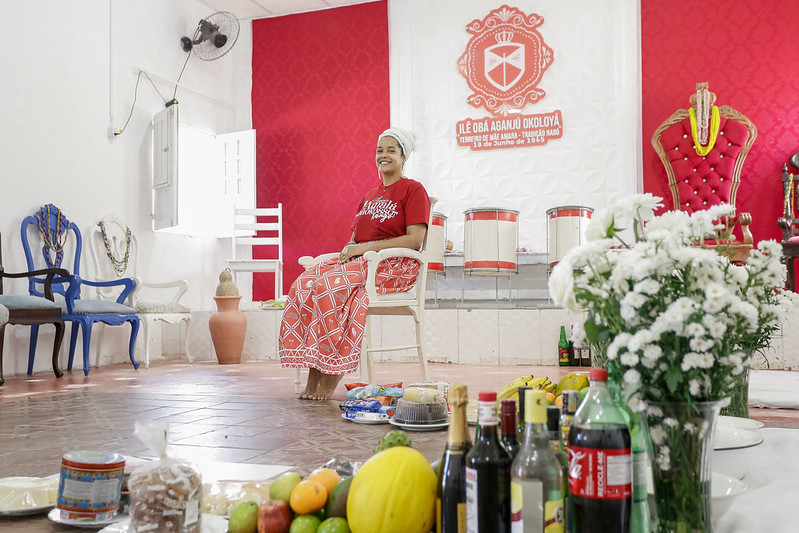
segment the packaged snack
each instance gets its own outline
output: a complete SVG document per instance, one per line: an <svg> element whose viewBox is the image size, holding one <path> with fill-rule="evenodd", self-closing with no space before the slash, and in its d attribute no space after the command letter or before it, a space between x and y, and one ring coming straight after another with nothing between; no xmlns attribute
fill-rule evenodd
<svg viewBox="0 0 799 533"><path fill-rule="evenodd" d="M132 473L128 482L130 493L130 533L161 532L167 531L177 533L199 533L201 529L202 478L198 468L189 462L166 456L167 434L168 424L156 422L143 424L136 422L135 433L139 439L156 452L160 458L137 469Z"/></svg>

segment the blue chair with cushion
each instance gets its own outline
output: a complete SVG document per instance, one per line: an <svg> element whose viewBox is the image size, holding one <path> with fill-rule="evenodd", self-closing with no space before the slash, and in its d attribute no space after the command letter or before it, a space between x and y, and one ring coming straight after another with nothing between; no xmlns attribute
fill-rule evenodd
<svg viewBox="0 0 799 533"><path fill-rule="evenodd" d="M67 263L66 258L73 257L71 274L66 278L55 278L52 291L65 297L56 301L61 308L63 321L72 323L68 364L67 370L72 370L79 325L82 333L83 365L84 373L88 376L92 325L97 322L112 325L130 324L129 357L135 369L140 365L134 358L134 347L140 321L133 308L123 304L137 284L132 278L122 278L111 281L100 282L87 280L80 277L80 264L82 248L82 237L77 225L66 218L60 209L52 204L43 205L35 214L24 218L21 228L21 237L28 268L34 271L36 262L32 251L31 236L37 236L42 245L40 261L44 261L45 266L60 268ZM120 293L115 301L83 299L80 291L84 287L119 287ZM34 296L43 296L40 287L45 280L41 278L29 278L29 293Z"/></svg>
<svg viewBox="0 0 799 533"><path fill-rule="evenodd" d="M2 263L2 254L0 248L0 385L4 384L3 371L3 359L4 337L6 324L31 326L31 333L27 375L32 374L34 358L37 344L39 326L45 324L52 324L55 328L55 332L52 362L55 376L59 378L63 375L58 366L58 357L64 333L64 323L61 317L60 307L55 303L51 287L53 278L57 275L64 278L69 273L63 269L43 269L30 272L18 273L11 273L5 272ZM26 295L14 295L4 294L3 278L29 278L33 276L44 276L44 289L45 297Z"/></svg>

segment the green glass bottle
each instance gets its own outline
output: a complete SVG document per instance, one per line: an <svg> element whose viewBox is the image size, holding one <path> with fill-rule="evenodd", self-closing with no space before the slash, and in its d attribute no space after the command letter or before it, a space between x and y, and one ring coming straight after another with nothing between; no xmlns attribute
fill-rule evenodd
<svg viewBox="0 0 799 533"><path fill-rule="evenodd" d="M567 339L566 334L565 326L561 326L560 333L560 339L558 343L558 358L559 366L569 366L569 343Z"/></svg>

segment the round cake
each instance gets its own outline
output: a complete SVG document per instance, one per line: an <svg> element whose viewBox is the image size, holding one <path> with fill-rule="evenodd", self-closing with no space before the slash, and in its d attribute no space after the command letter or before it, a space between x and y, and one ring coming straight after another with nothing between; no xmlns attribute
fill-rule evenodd
<svg viewBox="0 0 799 533"><path fill-rule="evenodd" d="M410 401L401 398L398 401L395 410L394 420L399 423L408 424L434 424L446 422L448 418L448 411L446 401L443 400L423 403Z"/></svg>

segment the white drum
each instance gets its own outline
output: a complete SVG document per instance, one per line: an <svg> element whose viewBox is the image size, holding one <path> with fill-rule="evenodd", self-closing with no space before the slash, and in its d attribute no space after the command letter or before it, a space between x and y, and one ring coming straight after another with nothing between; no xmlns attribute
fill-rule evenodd
<svg viewBox="0 0 799 533"><path fill-rule="evenodd" d="M592 217L593 208L581 206L561 206L547 210L548 238L547 244L549 264L551 268L562 259L569 250L585 242L585 230Z"/></svg>
<svg viewBox="0 0 799 533"><path fill-rule="evenodd" d="M497 208L474 208L465 211L464 244L464 272L479 274L509 275L517 273L518 219L519 211Z"/></svg>
<svg viewBox="0 0 799 533"><path fill-rule="evenodd" d="M428 264L428 272L438 274L444 273L444 258L446 246L446 225L447 217L440 213L434 212L432 216L432 222L431 226L428 230L427 244Z"/></svg>

